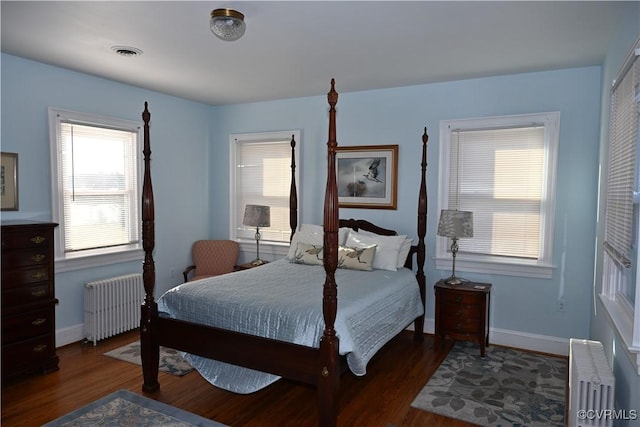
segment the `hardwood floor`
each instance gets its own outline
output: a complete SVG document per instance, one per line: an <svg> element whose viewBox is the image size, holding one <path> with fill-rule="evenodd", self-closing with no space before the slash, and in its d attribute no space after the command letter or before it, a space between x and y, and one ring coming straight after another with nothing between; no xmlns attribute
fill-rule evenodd
<svg viewBox="0 0 640 427"><path fill-rule="evenodd" d="M119 389L126 389L141 395L142 371L140 366L107 357L102 354L138 339L137 330L102 341L95 347L90 343L76 343L57 349L60 360L60 370L50 374L28 377L4 385L2 389L1 423L3 427L18 426L39 426ZM426 334L424 344L413 343L411 331L404 331L378 353L369 363L367 376L357 377L348 372L342 376L341 384L339 426L394 426L467 427L472 425L415 409L410 407L414 398L437 368L452 346L452 342L446 341L435 350L432 336ZM146 396L230 426L317 426L316 392L313 388L285 380L281 380L258 392L247 395L239 395L215 388L194 371L182 377L159 373L160 391Z"/></svg>

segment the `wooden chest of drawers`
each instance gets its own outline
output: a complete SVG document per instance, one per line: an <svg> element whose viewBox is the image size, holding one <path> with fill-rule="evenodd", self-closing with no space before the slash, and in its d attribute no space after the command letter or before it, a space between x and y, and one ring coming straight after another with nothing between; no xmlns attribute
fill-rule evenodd
<svg viewBox="0 0 640 427"><path fill-rule="evenodd" d="M485 357L485 347L489 345L489 317L491 284L486 283L466 282L455 285L447 284L444 280L440 280L434 287L435 295L435 337L436 343L446 336L459 340L470 340L480 343L480 354Z"/></svg>
<svg viewBox="0 0 640 427"><path fill-rule="evenodd" d="M57 224L53 223L29 221L2 221L1 238L1 266L2 278L1 282L2 362L2 381L23 374L35 372L45 373L57 370L59 358L56 354L55 337L55 304L59 301L55 298L54 277L54 260L53 231Z"/></svg>

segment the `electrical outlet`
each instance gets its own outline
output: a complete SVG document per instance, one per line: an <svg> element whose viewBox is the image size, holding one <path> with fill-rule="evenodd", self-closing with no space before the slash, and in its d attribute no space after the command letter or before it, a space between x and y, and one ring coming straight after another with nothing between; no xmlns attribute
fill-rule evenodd
<svg viewBox="0 0 640 427"><path fill-rule="evenodd" d="M566 309L566 300L562 299L558 299L557 304L557 310L561 312L564 312Z"/></svg>
<svg viewBox="0 0 640 427"><path fill-rule="evenodd" d="M170 270L170 276L171 278L175 278L175 270L176 269L172 268Z"/></svg>

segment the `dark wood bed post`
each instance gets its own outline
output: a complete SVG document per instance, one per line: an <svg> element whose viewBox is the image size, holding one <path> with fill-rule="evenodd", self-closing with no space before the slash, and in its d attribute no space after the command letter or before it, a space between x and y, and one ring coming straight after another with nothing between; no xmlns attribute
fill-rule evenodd
<svg viewBox="0 0 640 427"><path fill-rule="evenodd" d="M421 183L419 192L418 205L417 231L418 235L417 254L417 267L416 278L418 282L420 290L422 302L426 313L426 279L423 268L424 266L426 255L425 239L426 233L427 211L426 168L427 170L427 146L428 138L427 129L425 126L422 139ZM424 339L424 326L425 314L415 319L414 327L415 331L414 340L421 343Z"/></svg>
<svg viewBox="0 0 640 427"><path fill-rule="evenodd" d="M148 103L144 102L145 108L142 114L144 125L144 176L142 194L142 237L145 256L143 266L143 279L145 291L144 303L141 308L140 334L141 344L141 353L144 380L142 388L143 392L153 392L159 389L158 375L159 359L159 345L153 329L152 319L157 317L157 305L154 299L155 275L155 266L153 258L153 251L155 244L154 203L150 167L150 158L151 154L149 132L150 113L148 109Z"/></svg>
<svg viewBox="0 0 640 427"><path fill-rule="evenodd" d="M335 82L332 78L328 99L330 107L329 114L329 138L327 144L328 155L327 170L327 180L324 205L324 265L326 276L323 288L323 314L325 325L324 331L320 341L320 353L318 370L318 396L319 422L321 426L333 426L337 425L339 384L340 378L339 341L334 326L337 310L337 286L335 280L335 273L337 266L339 216L336 174L336 150L337 146L335 117L336 113L335 107L338 99L338 94L335 90Z"/></svg>
<svg viewBox="0 0 640 427"><path fill-rule="evenodd" d="M291 180L289 201L290 221L290 230L291 228L290 241L291 241L297 229L298 208L297 195L296 181L295 176L296 165L295 160L295 150L296 142L292 134L291 143Z"/></svg>

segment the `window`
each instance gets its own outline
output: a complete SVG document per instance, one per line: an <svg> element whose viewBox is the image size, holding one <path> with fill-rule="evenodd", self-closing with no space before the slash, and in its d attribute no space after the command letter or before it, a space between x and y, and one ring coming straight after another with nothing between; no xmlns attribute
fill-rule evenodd
<svg viewBox="0 0 640 427"><path fill-rule="evenodd" d="M242 225L245 206L249 204L270 206L270 227L260 228L261 236L261 249L266 242L288 244L291 233L289 218L289 202L291 179L291 141L292 135L296 142L296 165L300 166L298 158L300 139L300 130L272 132L230 135L230 150L232 170L230 197L231 214L230 219L231 238L241 241L252 242L251 250L255 250L255 228ZM299 182L297 177L298 167L296 167L296 182Z"/></svg>
<svg viewBox="0 0 640 427"><path fill-rule="evenodd" d="M639 280L637 265L640 259L638 244L640 240L640 210L639 206L640 172L637 160L639 155L638 139L639 131L640 75L640 41L627 58L611 90L608 153L606 176L605 223L602 268L602 291L600 298L607 312L627 347L635 355L640 375L640 300L637 294Z"/></svg>
<svg viewBox="0 0 640 427"><path fill-rule="evenodd" d="M560 113L549 113L444 121L440 125L440 162L441 168L439 202L440 209L455 209L473 212L474 238L460 239L456 267L463 271L497 274L515 274L523 276L546 278L551 277L556 165ZM441 236L437 242L437 268L451 269L451 256L446 254L451 243Z"/></svg>
<svg viewBox="0 0 640 427"><path fill-rule="evenodd" d="M56 241L57 270L62 271L133 260L142 258L140 235L140 177L139 144L141 127L139 123L55 109L49 109L51 143L52 185L52 219L58 223Z"/></svg>

